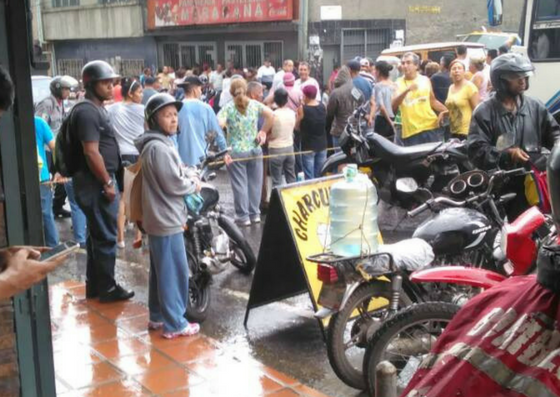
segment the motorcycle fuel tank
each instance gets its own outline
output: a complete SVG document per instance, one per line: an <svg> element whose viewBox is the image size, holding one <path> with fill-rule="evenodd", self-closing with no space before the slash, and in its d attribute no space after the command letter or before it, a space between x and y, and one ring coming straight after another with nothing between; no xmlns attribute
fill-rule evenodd
<svg viewBox="0 0 560 397"><path fill-rule="evenodd" d="M213 185L206 183L202 183L200 194L204 200L204 203L201 212L204 212L211 208L215 207L219 201L219 193L217 189Z"/></svg>
<svg viewBox="0 0 560 397"><path fill-rule="evenodd" d="M488 218L483 214L475 210L464 208L448 208L429 218L420 225L414 232L413 237L422 239L428 242L432 247L436 255L455 255L460 254L466 250L475 249L479 247L491 238L492 225Z"/></svg>

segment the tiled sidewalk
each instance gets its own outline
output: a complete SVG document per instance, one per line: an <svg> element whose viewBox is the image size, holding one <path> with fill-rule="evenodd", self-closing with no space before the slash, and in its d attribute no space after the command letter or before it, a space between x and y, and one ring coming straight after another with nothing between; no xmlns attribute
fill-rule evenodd
<svg viewBox="0 0 560 397"><path fill-rule="evenodd" d="M130 397L134 396L189 397L246 397L259 396L290 397L294 396L327 397L322 394L301 384L295 380L242 354L236 355L234 346L222 346L216 341L202 335L189 338L166 340L161 337L160 332L146 330L148 318L147 309L138 304L130 302L105 305L84 299L85 289L83 284L75 282L66 282L50 288L50 297L57 396L66 397Z"/></svg>

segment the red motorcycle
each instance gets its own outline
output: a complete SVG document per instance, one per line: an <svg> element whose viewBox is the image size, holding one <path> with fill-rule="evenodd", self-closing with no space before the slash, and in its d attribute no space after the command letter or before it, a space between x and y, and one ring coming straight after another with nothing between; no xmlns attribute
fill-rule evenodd
<svg viewBox="0 0 560 397"><path fill-rule="evenodd" d="M457 304L441 302L427 302L410 306L401 310L386 321L371 337L364 358L363 374L370 393L374 396L375 384L375 370L378 363L385 360L390 361L397 369L397 385L400 393L404 390L420 366L422 361L444 329L461 307ZM474 290L465 294L465 298L470 298L476 293L499 285L509 277L529 274L534 270L536 261L539 241L551 234L552 222L534 206L521 215L513 223L502 226L501 249L507 261L503 268L507 275L483 269L459 266L444 266L413 272L410 277L411 281L417 283L435 283L436 289L438 285L466 287Z"/></svg>

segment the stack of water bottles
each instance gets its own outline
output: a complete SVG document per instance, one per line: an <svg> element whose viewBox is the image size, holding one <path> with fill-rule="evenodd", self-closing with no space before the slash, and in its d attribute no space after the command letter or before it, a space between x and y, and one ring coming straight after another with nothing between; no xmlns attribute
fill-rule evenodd
<svg viewBox="0 0 560 397"><path fill-rule="evenodd" d="M356 164L349 164L343 169L344 180L333 184L330 193L330 248L334 254L346 257L373 254L378 251L378 237L379 233L378 222L378 196L374 185L365 174L359 173Z"/></svg>

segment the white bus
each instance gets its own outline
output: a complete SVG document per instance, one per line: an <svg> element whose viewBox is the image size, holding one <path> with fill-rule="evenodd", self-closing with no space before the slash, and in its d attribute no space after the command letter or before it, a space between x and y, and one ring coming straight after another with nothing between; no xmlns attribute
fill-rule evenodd
<svg viewBox="0 0 560 397"><path fill-rule="evenodd" d="M527 54L535 67L535 75L530 80L530 87L527 93L543 101L551 113L555 116L556 120L560 122L560 0L526 0L525 14L522 22L523 44L526 48Z"/></svg>

